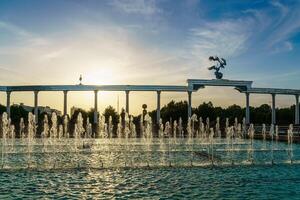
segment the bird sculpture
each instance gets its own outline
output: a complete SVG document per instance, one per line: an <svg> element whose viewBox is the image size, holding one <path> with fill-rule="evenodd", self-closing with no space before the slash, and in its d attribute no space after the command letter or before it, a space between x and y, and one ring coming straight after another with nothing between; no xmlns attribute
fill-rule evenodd
<svg viewBox="0 0 300 200"><path fill-rule="evenodd" d="M225 59L224 58L220 58L216 56L210 56L209 59L209 61L216 61L217 63L217 64L212 66L207 69L210 70L215 70L215 73L216 79L222 79L223 75L220 71L221 68L225 68L226 63L227 64Z"/></svg>

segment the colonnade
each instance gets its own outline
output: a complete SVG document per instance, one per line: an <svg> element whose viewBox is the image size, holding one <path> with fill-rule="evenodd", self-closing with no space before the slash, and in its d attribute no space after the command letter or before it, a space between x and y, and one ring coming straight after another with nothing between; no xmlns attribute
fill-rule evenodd
<svg viewBox="0 0 300 200"><path fill-rule="evenodd" d="M246 106L245 119L247 124L250 124L250 94L252 93L246 92L245 91L246 101ZM277 94L273 93L271 94L272 100L271 106L272 110L272 118L271 122L272 124L276 124L276 95ZM94 90L94 123L98 123L98 90ZM156 107L157 112L156 119L158 123L161 117L160 115L161 103L161 90L156 90L157 96L157 109ZM294 123L298 125L299 123L299 95L297 94L293 96L295 96L295 121ZM34 113L36 121L37 123L38 121L38 97L39 91L33 91L34 93ZM188 117L192 117L192 91L187 91L188 107ZM67 115L67 111L68 107L67 108L68 94L68 90L63 90L64 105L63 110L63 116ZM7 98L7 103L6 108L8 116L10 116L10 104L11 92L13 91L8 91L6 92ZM126 99L125 106L125 110L128 114L129 112L129 96L130 90L125 90Z"/></svg>
<svg viewBox="0 0 300 200"><path fill-rule="evenodd" d="M273 124L275 125L277 121L276 120L276 94L274 93L271 94L272 99L271 108L272 112L271 116L272 116L271 120L271 124ZM246 100L246 109L245 116L246 124L250 124L250 94L249 92L245 92ZM295 96L295 120L294 122L297 126L299 123L299 96L297 93ZM188 116L191 117L192 113L192 93L190 90L188 93Z"/></svg>
<svg viewBox="0 0 300 200"><path fill-rule="evenodd" d="M98 90L95 90L94 93L94 123L97 123L98 121ZM68 105L68 90L63 90L63 115L65 116L67 115ZM38 97L39 91L33 91L34 93L34 112L36 123L38 122ZM6 111L9 117L10 117L10 110L11 102L10 104L11 95L11 91L7 91L6 93L7 97L6 106ZM160 98L161 91L157 91L157 123L160 119L160 102L161 102ZM125 94L126 95L125 110L128 114L129 112L129 95L130 91L126 89Z"/></svg>

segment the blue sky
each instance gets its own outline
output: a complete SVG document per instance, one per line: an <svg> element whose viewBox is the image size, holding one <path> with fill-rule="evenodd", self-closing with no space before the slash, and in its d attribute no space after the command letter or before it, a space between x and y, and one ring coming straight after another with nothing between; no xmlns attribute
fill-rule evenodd
<svg viewBox="0 0 300 200"><path fill-rule="evenodd" d="M103 0L99 1L93 0L82 1L78 0L0 0L0 85L36 84L76 84L79 74L83 74L85 84L184 84L187 78L213 78L213 74L206 69L211 65L207 58L211 55L217 55L227 59L228 66L224 71L224 78L253 80L256 87L300 88L299 82L300 68L299 46L300 40L300 1L268 1L258 0L244 1L166 0ZM215 104L224 106L244 101L244 96L231 89L215 88L208 88L194 95L194 105L204 101L212 100ZM151 97L150 106L155 107L155 94L135 95L131 103L134 111L139 112L141 103ZM83 95L75 94L72 104L86 108L92 106L92 94ZM13 101L32 104L32 94L16 94ZM108 95L102 98L103 106L115 100L117 95L123 100L124 94L104 94ZM187 99L185 94L166 94L163 98L165 103L172 99L179 100ZM53 101L48 94L43 97L42 104L49 104L55 107L61 108L60 100ZM281 97L278 101L278 106L286 106L293 103L293 97ZM263 97L259 95L253 98L252 104L269 103L269 97Z"/></svg>

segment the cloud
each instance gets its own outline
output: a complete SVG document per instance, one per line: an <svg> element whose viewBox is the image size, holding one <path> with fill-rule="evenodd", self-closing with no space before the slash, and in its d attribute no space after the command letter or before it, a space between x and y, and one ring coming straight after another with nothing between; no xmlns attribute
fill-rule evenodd
<svg viewBox="0 0 300 200"><path fill-rule="evenodd" d="M119 10L125 13L131 14L135 14L150 15L160 12L160 10L156 5L156 1L152 0L111 0L109 4Z"/></svg>
<svg viewBox="0 0 300 200"><path fill-rule="evenodd" d="M113 25L107 26L101 26L83 23L70 28L73 33L66 36L64 32L48 35L43 35L43 40L39 41L38 37L34 45L28 41L35 39L32 32L29 36L23 37L24 41L21 45L13 43L9 47L0 47L1 64L22 72L27 79L33 84L62 84L75 83L79 74L83 74L86 78L86 84L139 84L143 83L154 84L164 83L177 84L185 81L182 76L175 73L184 70L180 66L182 62L178 56L172 52L162 50L156 47L151 47L136 39L136 35L132 31L122 27ZM4 78L2 80L3 84L10 81ZM172 75L172 80L165 78Z"/></svg>
<svg viewBox="0 0 300 200"><path fill-rule="evenodd" d="M293 44L289 41L285 41L278 43L274 45L273 46L271 52L273 54L275 54L285 52L292 51L293 49Z"/></svg>
<svg viewBox="0 0 300 200"><path fill-rule="evenodd" d="M281 17L282 19L288 14L289 10L289 8L278 1L274 1L276 0L270 2L270 4L276 8L277 8L279 9L281 13Z"/></svg>
<svg viewBox="0 0 300 200"><path fill-rule="evenodd" d="M248 37L248 33L244 29L242 25L243 21L223 21L219 22L206 23L203 27L191 29L192 39L193 44L195 49L194 53L199 54L204 54L208 55L215 54L220 54L226 56L233 56L239 54L245 48L244 44L245 44Z"/></svg>
<svg viewBox="0 0 300 200"><path fill-rule="evenodd" d="M188 48L187 52L189 53L188 57L193 60L197 60L198 66L202 66L200 70L203 73L207 74L208 73L206 69L211 64L208 60L209 56L215 55L226 58L237 56L244 52L247 48L247 41L250 36L249 30L252 26L252 21L248 19L243 19L233 20L227 19L229 20L225 20L213 22L206 22L202 24L198 27L190 29L189 34Z"/></svg>
<svg viewBox="0 0 300 200"><path fill-rule="evenodd" d="M11 35L12 33L12 37L24 39L27 40L25 41L34 45L42 45L46 43L47 43L46 40L41 37L26 30L21 27L18 26L8 22L0 21L0 29L2 29L2 30L10 33Z"/></svg>
<svg viewBox="0 0 300 200"><path fill-rule="evenodd" d="M0 22L0 29L2 29L11 33L17 36L26 37L30 37L32 36L30 32L28 32L23 29L22 29L19 27L7 22L1 21Z"/></svg>
<svg viewBox="0 0 300 200"><path fill-rule="evenodd" d="M252 27L255 31L251 38L251 43L256 44L251 48L255 48L256 52L260 50L268 53L275 54L283 52L291 51L295 48L293 48L292 38L297 34L300 29L300 14L299 12L300 6L299 2L293 2L292 4L288 4L283 1L272 0L269 3L270 6L256 9L251 8L244 11L243 12L247 17L251 17L254 22Z"/></svg>
<svg viewBox="0 0 300 200"><path fill-rule="evenodd" d="M247 9L241 12L247 16L247 17L252 19L255 23L252 23L252 25L255 25L255 29L256 34L261 34L262 32L267 30L274 22L272 16L268 15L268 14L265 10L253 9Z"/></svg>
<svg viewBox="0 0 300 200"><path fill-rule="evenodd" d="M291 5L285 5L281 3L278 1L271 1L271 4L274 8L279 10L280 14L276 16L277 15L273 16L273 25L268 28L271 30L268 36L269 36L267 40L268 44L268 48L271 49L271 52L274 53L289 51L293 50L293 45L291 41L291 38L297 34L300 29L300 14L299 12L300 6L299 2L295 2L295 4Z"/></svg>

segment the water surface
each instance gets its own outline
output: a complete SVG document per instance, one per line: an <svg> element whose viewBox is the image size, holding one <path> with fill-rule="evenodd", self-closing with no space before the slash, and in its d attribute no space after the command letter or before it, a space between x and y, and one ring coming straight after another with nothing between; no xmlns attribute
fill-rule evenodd
<svg viewBox="0 0 300 200"><path fill-rule="evenodd" d="M288 164L281 164L279 165L268 165L212 167L187 167L155 168L85 169L53 170L46 171L24 170L2 172L0 175L0 199L6 199L27 198L32 199L51 198L65 198L80 199L84 198L107 199L115 198L120 199L134 199L138 198L149 199L254 199L300 199L300 166L296 164L292 165Z"/></svg>

